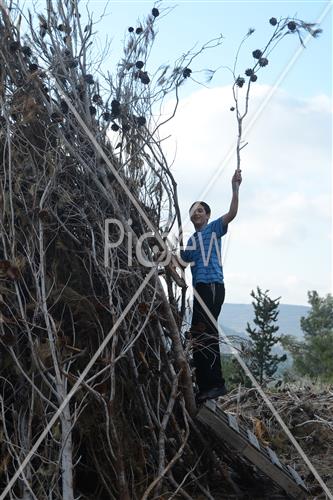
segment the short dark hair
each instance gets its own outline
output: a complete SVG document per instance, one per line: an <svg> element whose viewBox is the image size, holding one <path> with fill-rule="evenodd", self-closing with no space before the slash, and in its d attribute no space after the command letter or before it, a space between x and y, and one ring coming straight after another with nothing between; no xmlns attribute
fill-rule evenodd
<svg viewBox="0 0 333 500"><path fill-rule="evenodd" d="M203 207L207 215L209 215L211 214L211 210L209 205L206 202L202 201L195 201L191 206L189 210L190 213L194 205L199 204Z"/></svg>

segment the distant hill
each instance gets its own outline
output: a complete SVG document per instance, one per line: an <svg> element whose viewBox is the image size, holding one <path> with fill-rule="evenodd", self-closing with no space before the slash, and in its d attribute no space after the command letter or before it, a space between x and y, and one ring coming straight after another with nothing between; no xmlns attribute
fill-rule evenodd
<svg viewBox="0 0 333 500"><path fill-rule="evenodd" d="M246 335L246 326L248 321L253 327L254 310L252 304L235 304L225 303L222 308L222 311L220 317L220 323L226 334L229 335L235 334L242 335ZM278 323L279 328L278 335L286 334L295 336L301 340L303 337L303 333L300 327L300 318L307 315L310 310L310 306L280 304L279 309Z"/></svg>

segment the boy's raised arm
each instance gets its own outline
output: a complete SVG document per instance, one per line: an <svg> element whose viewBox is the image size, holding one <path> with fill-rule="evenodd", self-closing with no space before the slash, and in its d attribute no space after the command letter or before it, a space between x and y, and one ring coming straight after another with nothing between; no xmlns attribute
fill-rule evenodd
<svg viewBox="0 0 333 500"><path fill-rule="evenodd" d="M230 207L228 212L222 216L222 218L224 226L226 226L236 217L238 209L239 199L239 187L242 181L241 171L240 169L236 169L234 174L232 178L232 197Z"/></svg>

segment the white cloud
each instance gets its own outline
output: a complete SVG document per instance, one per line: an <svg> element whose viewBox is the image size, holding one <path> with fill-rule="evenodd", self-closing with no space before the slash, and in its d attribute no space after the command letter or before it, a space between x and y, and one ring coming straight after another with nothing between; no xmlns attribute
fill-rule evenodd
<svg viewBox="0 0 333 500"><path fill-rule="evenodd" d="M323 294L331 291L331 119L332 115L330 99L326 96L318 96L305 100L300 100L279 90L274 95L248 132L246 139L249 143L242 155L243 183L241 187L239 215L229 228L231 234L225 257L225 273L229 294L238 301L249 302L249 292L258 285L272 290L273 295L282 295L282 302L297 303L307 303L307 289L314 289ZM172 170L177 182L180 205L185 220L190 202L202 198L204 187L210 184L209 192L203 198L212 206L214 218L227 212L231 197L230 180L236 163L235 158L236 118L229 108L232 104L230 87L203 89L181 101L177 115L164 130L165 135L171 134L171 139L166 142L166 154L172 159L177 144L177 155ZM270 89L266 86L256 85L250 101L249 122ZM225 250L227 242L224 238Z"/></svg>

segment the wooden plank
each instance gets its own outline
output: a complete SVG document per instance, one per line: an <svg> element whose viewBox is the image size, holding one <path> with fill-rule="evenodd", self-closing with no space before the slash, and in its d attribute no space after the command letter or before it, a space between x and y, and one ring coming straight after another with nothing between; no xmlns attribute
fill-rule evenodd
<svg viewBox="0 0 333 500"><path fill-rule="evenodd" d="M279 468L260 452L259 452L251 446L251 447L245 449L243 455L250 461L254 464L277 484L291 497L295 499L300 499L304 500L308 498L308 492L303 490L293 479L293 478Z"/></svg>
<svg viewBox="0 0 333 500"><path fill-rule="evenodd" d="M229 420L227 416L223 411L225 417L221 419L221 409L217 412L210 409L207 405L203 405L196 417L199 421L210 427L213 432L222 440L234 448L238 453L243 455L247 459L255 465L282 488L291 497L297 499L304 499L308 498L308 491L304 484L297 483L293 474L289 474L287 469L282 467L276 455L271 449L277 459L273 461L269 451L267 449L267 456L262 451L252 444L245 432L239 432L229 425ZM280 465L277 465L277 461Z"/></svg>

